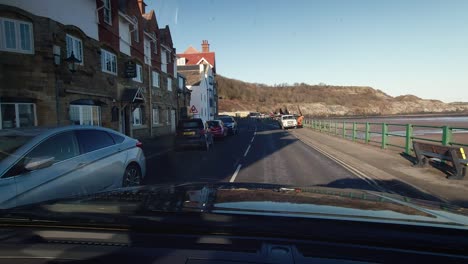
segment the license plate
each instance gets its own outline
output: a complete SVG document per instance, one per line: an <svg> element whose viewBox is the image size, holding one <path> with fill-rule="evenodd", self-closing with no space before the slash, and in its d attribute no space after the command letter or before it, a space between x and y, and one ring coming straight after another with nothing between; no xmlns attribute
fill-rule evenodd
<svg viewBox="0 0 468 264"><path fill-rule="evenodd" d="M192 132L183 132L184 137L186 134L186 136L195 135L195 132L191 131Z"/></svg>

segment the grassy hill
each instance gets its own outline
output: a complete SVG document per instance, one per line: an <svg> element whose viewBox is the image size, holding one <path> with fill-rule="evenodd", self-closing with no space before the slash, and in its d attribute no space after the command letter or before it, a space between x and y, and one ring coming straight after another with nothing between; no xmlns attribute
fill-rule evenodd
<svg viewBox="0 0 468 264"><path fill-rule="evenodd" d="M346 86L332 86L323 84L315 85L310 85L303 83L297 83L293 85L283 85L269 86L262 84L250 83L217 75L216 79L218 87L220 111L251 111L272 112L287 108L291 111L297 111L298 105L304 114L308 115L331 116L360 115L382 115L420 113L461 112L468 111L468 103L447 104L437 100L425 100L413 95L405 95L393 97L381 91L370 87Z"/></svg>

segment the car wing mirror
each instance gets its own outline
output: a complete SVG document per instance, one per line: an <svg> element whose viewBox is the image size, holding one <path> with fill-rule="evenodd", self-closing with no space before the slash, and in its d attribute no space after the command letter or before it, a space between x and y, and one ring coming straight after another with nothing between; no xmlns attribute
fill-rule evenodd
<svg viewBox="0 0 468 264"><path fill-rule="evenodd" d="M24 169L28 171L32 171L48 167L52 165L54 163L55 159L54 157L40 157L36 158L33 158L28 161L24 167Z"/></svg>

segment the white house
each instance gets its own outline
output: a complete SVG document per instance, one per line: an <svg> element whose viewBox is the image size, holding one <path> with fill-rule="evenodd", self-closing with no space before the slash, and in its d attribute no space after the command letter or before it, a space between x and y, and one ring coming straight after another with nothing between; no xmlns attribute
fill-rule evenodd
<svg viewBox="0 0 468 264"><path fill-rule="evenodd" d="M191 103L193 117L199 117L206 121L214 119L217 114L218 109L217 90L214 79L216 73L215 52L209 50L210 45L207 40L203 40L201 46L201 52L191 46L183 53L177 55L178 59L177 60L178 71L187 77L187 87L192 90L191 97Z"/></svg>
<svg viewBox="0 0 468 264"><path fill-rule="evenodd" d="M204 121L213 120L216 114L215 108L214 103L215 105L214 95L215 97L214 88L214 76L212 68L206 64L199 64L201 65L178 66L178 71L183 74L186 78L186 84L187 88L191 90L190 112L194 118L202 118Z"/></svg>

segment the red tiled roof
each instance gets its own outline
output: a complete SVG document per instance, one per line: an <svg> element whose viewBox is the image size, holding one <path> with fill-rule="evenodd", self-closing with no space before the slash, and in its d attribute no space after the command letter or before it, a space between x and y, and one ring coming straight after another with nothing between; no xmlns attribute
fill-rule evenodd
<svg viewBox="0 0 468 264"><path fill-rule="evenodd" d="M185 53L181 54L177 54L178 57L187 59L186 60L186 65L197 65L200 61L203 58L215 68L215 52L210 52L206 53L193 53L187 54Z"/></svg>

